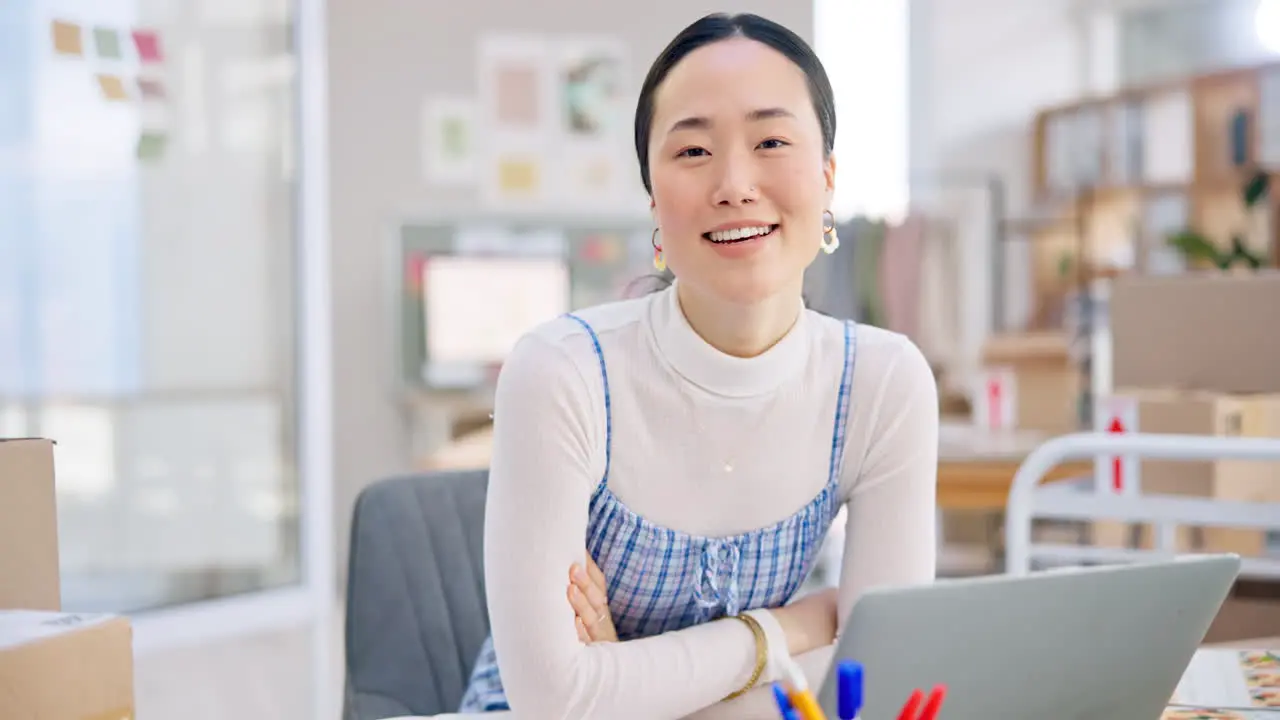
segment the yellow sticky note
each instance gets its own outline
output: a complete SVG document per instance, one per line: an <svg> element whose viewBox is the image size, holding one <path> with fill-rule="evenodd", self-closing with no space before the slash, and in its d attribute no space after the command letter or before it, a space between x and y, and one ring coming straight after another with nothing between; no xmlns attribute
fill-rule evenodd
<svg viewBox="0 0 1280 720"><path fill-rule="evenodd" d="M536 190L538 183L538 168L534 162L527 160L512 160L502 161L499 167L499 185L504 192L511 193L526 193Z"/></svg>
<svg viewBox="0 0 1280 720"><path fill-rule="evenodd" d="M54 20L52 24L52 40L55 53L78 56L83 56L83 40L80 26L66 21Z"/></svg>
<svg viewBox="0 0 1280 720"><path fill-rule="evenodd" d="M119 76L99 74L97 80L104 98L110 101L120 101L127 100L129 96L126 91L122 80Z"/></svg>

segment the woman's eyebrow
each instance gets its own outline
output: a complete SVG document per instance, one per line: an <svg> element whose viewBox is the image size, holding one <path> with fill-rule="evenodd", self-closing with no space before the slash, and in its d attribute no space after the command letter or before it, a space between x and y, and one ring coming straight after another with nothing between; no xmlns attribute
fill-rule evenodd
<svg viewBox="0 0 1280 720"><path fill-rule="evenodd" d="M746 114L746 119L751 122L779 118L794 118L794 114L782 107L774 107L752 110ZM668 134L681 130L702 129L710 128L712 124L711 119L703 116L690 116L677 121L669 129Z"/></svg>

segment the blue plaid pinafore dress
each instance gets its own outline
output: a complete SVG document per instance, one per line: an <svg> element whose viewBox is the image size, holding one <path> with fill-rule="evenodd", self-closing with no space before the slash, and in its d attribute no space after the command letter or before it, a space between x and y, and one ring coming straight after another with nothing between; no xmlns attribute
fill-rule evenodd
<svg viewBox="0 0 1280 720"><path fill-rule="evenodd" d="M608 602L618 637L623 641L673 631L752 609L782 607L800 587L818 555L822 542L839 508L837 494L856 355L856 324L844 323L844 361L834 419L828 480L820 493L797 513L775 524L729 537L698 536L658 526L630 510L609 490L608 481L612 428L608 374L600 342L592 326L574 314L567 316L584 327L595 349L604 386L606 417L606 471L590 500L586 545L606 578ZM491 637L482 646L459 712L470 713L509 710Z"/></svg>

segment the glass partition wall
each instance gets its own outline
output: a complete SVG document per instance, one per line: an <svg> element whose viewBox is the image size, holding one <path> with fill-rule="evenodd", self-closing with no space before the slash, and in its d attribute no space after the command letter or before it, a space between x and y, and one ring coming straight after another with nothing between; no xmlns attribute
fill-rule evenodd
<svg viewBox="0 0 1280 720"><path fill-rule="evenodd" d="M326 243L321 202L324 195L323 5L319 0L5 0L0 3L0 436L38 435L55 439L64 609L131 613L140 650L184 636L232 633L275 622L311 623L330 601L332 582L329 498Z"/></svg>

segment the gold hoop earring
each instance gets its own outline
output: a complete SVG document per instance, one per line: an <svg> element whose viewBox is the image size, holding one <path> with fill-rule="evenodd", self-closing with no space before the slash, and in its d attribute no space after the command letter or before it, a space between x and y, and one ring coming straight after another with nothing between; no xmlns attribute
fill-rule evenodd
<svg viewBox="0 0 1280 720"><path fill-rule="evenodd" d="M829 210L824 210L823 215L823 238L820 246L823 252L827 254L832 254L838 248L840 243L836 227L836 222L833 213Z"/></svg>
<svg viewBox="0 0 1280 720"><path fill-rule="evenodd" d="M654 250L653 261L654 268L659 272L664 272L666 269L666 264L661 245L657 243L658 236L660 232L660 228L655 228L651 236L651 244Z"/></svg>

